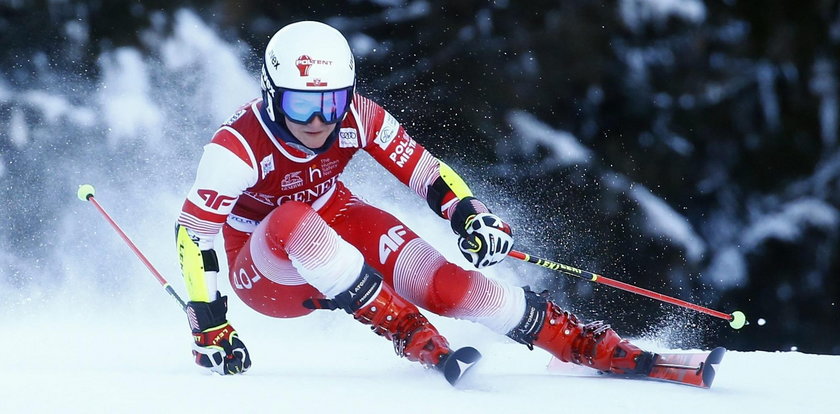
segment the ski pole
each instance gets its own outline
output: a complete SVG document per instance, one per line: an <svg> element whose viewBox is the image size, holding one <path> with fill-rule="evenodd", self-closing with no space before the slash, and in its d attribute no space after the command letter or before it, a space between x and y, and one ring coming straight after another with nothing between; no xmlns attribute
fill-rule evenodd
<svg viewBox="0 0 840 414"><path fill-rule="evenodd" d="M129 247L141 261L150 271L167 292L171 296L175 299L183 311L187 308L185 303L166 280L155 268L151 263L114 220L94 198L95 189L92 185L87 184L80 185L77 194L78 198L83 201L90 201L126 243Z"/></svg>
<svg viewBox="0 0 840 414"><path fill-rule="evenodd" d="M735 311L729 314L711 309L649 290L631 285L620 281L608 278L598 274L541 258L532 256L518 251L512 250L508 256L566 274L567 275L610 286L626 291L707 314L722 319L727 320L732 328L738 330L747 324L745 313L739 311Z"/></svg>

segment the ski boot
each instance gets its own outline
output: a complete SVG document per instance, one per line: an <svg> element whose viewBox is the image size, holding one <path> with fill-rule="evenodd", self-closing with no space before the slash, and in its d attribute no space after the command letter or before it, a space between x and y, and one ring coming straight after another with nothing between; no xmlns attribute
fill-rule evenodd
<svg viewBox="0 0 840 414"><path fill-rule="evenodd" d="M606 324L601 321L582 324L575 315L563 310L552 302L526 288L526 313L519 325L506 335L531 349L536 346L546 350L562 361L590 367L603 372L633 375L648 375L652 368L655 354L644 351L622 338Z"/></svg>
<svg viewBox="0 0 840 414"><path fill-rule="evenodd" d="M436 367L451 351L448 342L415 306L395 293L393 288L383 282L382 276L365 263L359 277L349 289L335 296L333 300L337 308L341 308L364 324L369 325L375 333L392 341L396 354L429 367Z"/></svg>
<svg viewBox="0 0 840 414"><path fill-rule="evenodd" d="M382 275L365 263L358 278L349 289L337 295L332 299L309 299L303 302L303 306L310 309L342 309L364 324L369 325L375 333L392 341L397 355L440 371L451 385L456 385L464 376L481 358L480 352L469 346L460 348L454 351L449 347L448 342L414 305L398 295L391 286L383 282Z"/></svg>

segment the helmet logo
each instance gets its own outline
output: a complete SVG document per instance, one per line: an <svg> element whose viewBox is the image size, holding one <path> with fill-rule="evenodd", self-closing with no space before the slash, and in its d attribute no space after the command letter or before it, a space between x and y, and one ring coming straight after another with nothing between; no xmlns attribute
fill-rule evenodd
<svg viewBox="0 0 840 414"><path fill-rule="evenodd" d="M310 77L310 68L314 65L319 65L330 66L334 62L330 60L314 59L307 55L302 55L296 59L295 65L299 72L300 77ZM323 87L328 86L328 82L316 77L310 81L306 82L306 86Z"/></svg>
<svg viewBox="0 0 840 414"><path fill-rule="evenodd" d="M280 64L276 56L273 51L270 53L270 57L271 63L275 70L276 69L277 69Z"/></svg>
<svg viewBox="0 0 840 414"><path fill-rule="evenodd" d="M296 61L296 66L299 71L301 77L309 76L309 70L313 63L313 60L307 55L301 55Z"/></svg>

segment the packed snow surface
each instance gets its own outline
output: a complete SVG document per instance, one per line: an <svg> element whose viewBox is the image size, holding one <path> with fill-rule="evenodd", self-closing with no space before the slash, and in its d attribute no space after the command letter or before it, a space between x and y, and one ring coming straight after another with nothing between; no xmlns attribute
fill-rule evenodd
<svg viewBox="0 0 840 414"><path fill-rule="evenodd" d="M201 406L220 412L297 412L432 413L611 412L634 413L833 413L834 372L840 369L840 356L811 355L794 352L729 352L725 356L714 385L708 390L647 380L615 378L570 365L568 371L547 372L548 354L539 350L531 351L470 322L431 317L455 346L474 345L483 352L484 358L461 387L453 388L437 373L395 356L390 343L370 332L343 312L323 312L292 320L270 319L246 309L236 300L231 300L231 319L252 353L254 365L245 375L220 377L192 364L188 326L179 308L149 279L149 289L140 298L127 298L120 307L97 305L97 295L80 292L48 307L22 305L12 321L4 318L8 361L4 375L0 376L0 409L3 413L44 412L190 412Z"/></svg>

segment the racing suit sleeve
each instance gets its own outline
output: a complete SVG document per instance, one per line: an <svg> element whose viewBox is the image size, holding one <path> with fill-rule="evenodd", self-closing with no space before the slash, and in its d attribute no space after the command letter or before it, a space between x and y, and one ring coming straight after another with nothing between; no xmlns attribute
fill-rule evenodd
<svg viewBox="0 0 840 414"><path fill-rule="evenodd" d="M439 216L448 219L452 216L455 206L461 199L472 196L472 192L464 181L454 170L434 156L421 145L411 138L400 123L389 113L373 102L367 100L356 105L369 105L374 107L370 110L359 112L369 114L363 119L360 128L366 128L365 135L376 138L368 140L364 148L375 160L383 166L400 181L409 187L426 200L430 208Z"/></svg>
<svg viewBox="0 0 840 414"><path fill-rule="evenodd" d="M229 127L224 127L216 132L212 141L206 145L198 167L194 183L190 189L184 202L176 226L176 235L178 254L182 272L190 301L203 302L211 302L216 298L217 288L217 274L220 270L214 244L215 238L242 192L253 185L257 179L256 163L239 133Z"/></svg>

